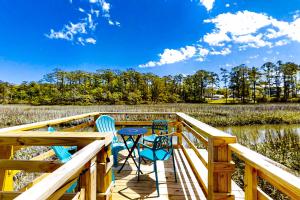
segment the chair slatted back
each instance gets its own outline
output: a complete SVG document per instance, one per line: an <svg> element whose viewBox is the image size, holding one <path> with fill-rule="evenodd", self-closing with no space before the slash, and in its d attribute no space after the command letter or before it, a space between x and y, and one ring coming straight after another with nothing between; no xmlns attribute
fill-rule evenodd
<svg viewBox="0 0 300 200"><path fill-rule="evenodd" d="M117 136L116 135L115 121L111 116L105 115L101 115L96 121L95 123L98 131L101 133L113 133L114 135L113 142L117 142L118 140Z"/></svg>
<svg viewBox="0 0 300 200"><path fill-rule="evenodd" d="M164 134L168 134L168 121L166 120L153 120L152 123L152 134L155 134L155 131L159 131L161 135L163 132Z"/></svg>
<svg viewBox="0 0 300 200"><path fill-rule="evenodd" d="M68 149L64 148L66 147L60 146L53 146L51 147L60 161L64 163L70 160L72 155L69 153ZM55 128L51 127L48 127L48 132L51 132L52 133L56 131Z"/></svg>

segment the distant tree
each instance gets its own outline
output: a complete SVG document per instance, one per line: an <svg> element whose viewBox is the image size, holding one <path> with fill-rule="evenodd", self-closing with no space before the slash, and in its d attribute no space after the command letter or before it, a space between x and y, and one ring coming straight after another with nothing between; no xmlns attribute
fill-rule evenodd
<svg viewBox="0 0 300 200"><path fill-rule="evenodd" d="M263 64L261 68L262 68L265 81L265 88L267 88L269 89L265 91L267 92L269 97L271 96L271 91L273 83L274 75L274 73L276 66L274 63L270 62L267 62Z"/></svg>
<svg viewBox="0 0 300 200"><path fill-rule="evenodd" d="M228 88L229 74L228 70L224 68L219 69L221 70L221 81L223 81L225 89L225 93L226 103L227 105L228 93Z"/></svg>
<svg viewBox="0 0 300 200"><path fill-rule="evenodd" d="M252 92L253 102L256 103L256 89L258 81L261 75L261 73L260 73L258 68L254 67L252 67L249 72L249 79L252 85Z"/></svg>

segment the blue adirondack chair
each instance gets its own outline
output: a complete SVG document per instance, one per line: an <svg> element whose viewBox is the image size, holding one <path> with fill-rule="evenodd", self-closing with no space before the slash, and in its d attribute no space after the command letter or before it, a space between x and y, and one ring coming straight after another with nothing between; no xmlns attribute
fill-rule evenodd
<svg viewBox="0 0 300 200"><path fill-rule="evenodd" d="M96 121L96 126L99 132L101 133L105 133L109 132L114 134L113 139L111 146L114 162L114 167L117 167L118 165L118 155L119 151L126 149L126 147L124 143L119 141L117 135L116 136L115 120L111 117L107 115L101 115ZM130 139L129 138L126 142L126 143L129 149L130 148L133 146L134 141L133 141Z"/></svg>
<svg viewBox="0 0 300 200"><path fill-rule="evenodd" d="M143 139L143 143L145 142L149 142L153 143L156 137L158 136L155 131L158 131L160 135L164 134L168 134L168 121L166 120L153 120L152 123L152 134L148 136L144 136Z"/></svg>
<svg viewBox="0 0 300 200"><path fill-rule="evenodd" d="M172 139L173 133L165 135L163 135L156 136L155 140L154 138L153 146L151 147L145 144L141 143L138 146L139 159L138 170L138 180L139 182L140 171L141 159L146 159L152 161L154 165L154 169L156 180L156 187L158 196L160 196L159 189L158 179L157 168L157 161L164 161L168 160L172 157L173 162L173 166L175 177L175 182L177 182L176 170L175 163L173 146ZM144 150L140 150L140 146L142 146Z"/></svg>
<svg viewBox="0 0 300 200"><path fill-rule="evenodd" d="M54 146L50 147L52 148L58 158L62 163L66 163L67 161L71 160L72 156L72 155L69 151L69 149L62 146ZM73 191L76 187L77 186L77 182L75 182L75 183L71 185L69 189L68 188L67 193L69 193L73 192ZM55 128L51 127L48 127L48 132L50 132L52 133L56 131ZM73 149L74 149L74 147L70 147ZM75 147L77 148L76 145Z"/></svg>

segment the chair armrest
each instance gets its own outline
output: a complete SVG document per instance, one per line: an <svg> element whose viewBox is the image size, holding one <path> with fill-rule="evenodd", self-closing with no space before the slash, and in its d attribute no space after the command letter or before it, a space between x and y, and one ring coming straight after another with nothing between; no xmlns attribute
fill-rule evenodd
<svg viewBox="0 0 300 200"><path fill-rule="evenodd" d="M77 146L69 146L71 147L67 147L67 149L68 151L77 150Z"/></svg>
<svg viewBox="0 0 300 200"><path fill-rule="evenodd" d="M138 145L139 148L140 146L140 145L146 148L152 149L153 148L145 144L139 142Z"/></svg>

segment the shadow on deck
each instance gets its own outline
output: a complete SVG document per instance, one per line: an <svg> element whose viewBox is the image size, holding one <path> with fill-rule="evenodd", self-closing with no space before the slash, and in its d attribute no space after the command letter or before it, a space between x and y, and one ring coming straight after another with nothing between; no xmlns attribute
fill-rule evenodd
<svg viewBox="0 0 300 200"><path fill-rule="evenodd" d="M121 158L119 166L115 171L115 178L116 176L115 186L113 190L113 199L179 199L196 199L194 200L202 199L206 199L206 198L185 156L181 150L175 149L175 160L176 164L177 176L178 181L175 182L173 169L172 160L164 161L166 162L160 161L158 163L158 175L160 191L160 197L157 197L157 194L155 184L155 175L153 171L153 165L148 161L146 165L143 161L141 168L144 174L140 176L140 182L137 181L137 170L132 160L130 159L121 172L117 174L117 169L119 169L124 160L124 155L128 152L124 151L121 152ZM241 199L243 196L240 195Z"/></svg>

